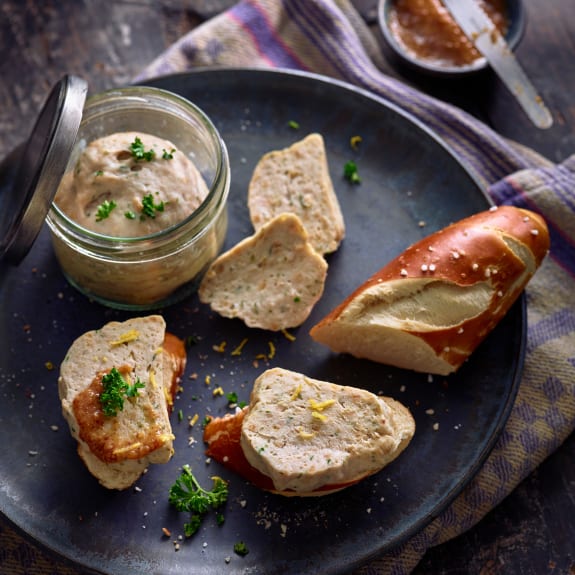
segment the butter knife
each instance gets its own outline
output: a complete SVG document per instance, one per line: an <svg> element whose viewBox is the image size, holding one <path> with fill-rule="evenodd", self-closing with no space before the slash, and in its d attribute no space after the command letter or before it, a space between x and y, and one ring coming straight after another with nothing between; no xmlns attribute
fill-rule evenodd
<svg viewBox="0 0 575 575"><path fill-rule="evenodd" d="M441 0L460 27L476 48L486 59L493 70L508 89L514 96L526 114L536 127L543 129L549 128L553 123L552 115L546 106L510 49L502 35L480 6L476 0Z"/></svg>

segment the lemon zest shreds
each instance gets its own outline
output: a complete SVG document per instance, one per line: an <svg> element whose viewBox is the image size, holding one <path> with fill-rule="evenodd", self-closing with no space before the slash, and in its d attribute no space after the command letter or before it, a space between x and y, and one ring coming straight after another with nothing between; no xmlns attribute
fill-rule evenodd
<svg viewBox="0 0 575 575"><path fill-rule="evenodd" d="M335 399L329 399L322 402L318 402L313 399L310 399L309 402L311 408L315 411L322 411L335 403Z"/></svg>
<svg viewBox="0 0 575 575"><path fill-rule="evenodd" d="M208 386L211 384L211 377L210 375L206 375L205 378L205 385Z"/></svg>
<svg viewBox="0 0 575 575"><path fill-rule="evenodd" d="M169 408L171 408L173 405L173 399L171 394L169 390L165 387L163 388L164 394L164 396L166 400L166 402Z"/></svg>
<svg viewBox="0 0 575 575"><path fill-rule="evenodd" d="M273 358L275 355L276 350L275 346L273 342L269 341L268 344L269 348L268 359L273 359Z"/></svg>
<svg viewBox="0 0 575 575"><path fill-rule="evenodd" d="M222 396L224 395L224 391L222 387L221 386L217 386L219 387L214 388L213 392L212 392L214 397L217 396Z"/></svg>
<svg viewBox="0 0 575 575"><path fill-rule="evenodd" d="M212 346L212 349L217 352L220 353L224 353L227 343L226 341L222 341L219 345L216 345Z"/></svg>
<svg viewBox="0 0 575 575"><path fill-rule="evenodd" d="M299 436L303 439L310 439L314 437L315 433L311 432L307 432L300 428L298 431Z"/></svg>
<svg viewBox="0 0 575 575"><path fill-rule="evenodd" d="M362 137L357 135L350 137L350 145L352 149L357 150L362 141Z"/></svg>
<svg viewBox="0 0 575 575"><path fill-rule="evenodd" d="M139 336L139 330L133 329L120 335L118 339L110 342L110 346L116 346L136 340Z"/></svg>
<svg viewBox="0 0 575 575"><path fill-rule="evenodd" d="M137 449L142 446L141 442L135 442L135 443L125 446L114 449L113 452L116 455L124 453Z"/></svg>
<svg viewBox="0 0 575 575"><path fill-rule="evenodd" d="M281 329L282 333L286 338L287 339L292 342L296 340L296 337L285 329Z"/></svg>
<svg viewBox="0 0 575 575"><path fill-rule="evenodd" d="M290 401L291 399L292 401L300 397L302 389L302 384L300 383L296 388L290 397Z"/></svg>
<svg viewBox="0 0 575 575"><path fill-rule="evenodd" d="M243 348L246 344L248 340L248 338L244 338L240 343L231 353L232 356L236 356L241 355Z"/></svg>
<svg viewBox="0 0 575 575"><path fill-rule="evenodd" d="M324 422L328 420L328 417L324 414L321 413L317 411L312 411L312 417L321 421Z"/></svg>

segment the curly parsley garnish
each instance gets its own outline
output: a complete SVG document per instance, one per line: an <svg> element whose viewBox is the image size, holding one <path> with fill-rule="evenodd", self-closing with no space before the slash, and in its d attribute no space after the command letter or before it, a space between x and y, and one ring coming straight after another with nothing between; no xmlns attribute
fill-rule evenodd
<svg viewBox="0 0 575 575"><path fill-rule="evenodd" d="M135 137L134 142L130 146L130 151L135 160L138 161L144 160L149 162L155 158L155 152L152 148L146 151L144 145L142 141L139 137Z"/></svg>
<svg viewBox="0 0 575 575"><path fill-rule="evenodd" d="M344 166L344 177L350 182L356 184L360 183L361 181L356 163L353 161L348 161Z"/></svg>
<svg viewBox="0 0 575 575"><path fill-rule="evenodd" d="M96 214L96 221L98 222L108 218L110 214L117 204L114 200L106 200L98 206Z"/></svg>
<svg viewBox="0 0 575 575"><path fill-rule="evenodd" d="M180 476L172 486L169 492L169 502L179 511L191 513L190 521L184 524L184 533L188 538L197 532L203 518L211 508L216 510L226 503L228 496L228 487L226 481L216 476L212 477L213 486L211 490L207 490L202 487L193 474L189 465L184 465ZM218 524L223 523L223 517L218 513Z"/></svg>
<svg viewBox="0 0 575 575"><path fill-rule="evenodd" d="M153 194L149 194L142 198L142 217L146 216L152 218L156 218L156 212L163 212L165 208L165 205L163 201L160 201L157 205L154 201Z"/></svg>
<svg viewBox="0 0 575 575"><path fill-rule="evenodd" d="M124 397L132 398L138 396L138 390L146 386L138 378L134 384L130 385L123 377L117 368L113 367L110 371L101 378L103 390L99 397L102 410L106 416L116 416L118 412L123 410L124 402Z"/></svg>

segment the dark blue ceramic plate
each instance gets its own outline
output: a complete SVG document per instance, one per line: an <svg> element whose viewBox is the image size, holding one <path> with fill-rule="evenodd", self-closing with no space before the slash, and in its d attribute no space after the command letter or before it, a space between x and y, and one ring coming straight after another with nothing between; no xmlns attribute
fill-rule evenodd
<svg viewBox="0 0 575 575"><path fill-rule="evenodd" d="M72 341L83 332L129 315L93 304L68 286L58 267L45 230L21 266L3 274L0 286L0 511L31 538L90 572L120 575L167 574L344 573L399 544L434 518L470 481L489 452L508 415L517 388L523 356L525 323L523 302L518 303L467 364L452 378L434 378L333 354L309 338L308 329L362 281L415 240L455 220L486 208L489 202L467 171L440 141L407 116L381 100L343 84L308 75L256 70L207 70L153 81L153 85L176 92L195 102L213 118L229 149L232 173L228 247L252 232L246 206L247 184L257 160L268 150L282 148L314 130L324 135L333 179L347 223L347 236L339 251L329 257L329 276L324 296L305 325L294 331L295 342L282 335L247 329L241 322L216 317L194 298L164 312L170 330L181 337L194 336L200 341L190 349L188 366L173 418L177 452L169 464L151 467L133 490L112 493L99 486L82 465L60 412L57 390L58 366ZM246 401L254 378L270 365L291 368L316 378L362 387L397 398L411 408L417 423L417 434L408 449L389 467L358 485L331 496L303 500L281 498L257 490L213 462L206 463L199 424L191 431L186 417L228 412L226 397L213 398L212 388L219 385ZM171 540L178 536L187 517L169 508L167 491L187 462L206 485L215 473L229 480L230 495L222 527L209 515L199 532L176 552ZM349 184L342 175L346 161L355 160L362 180L360 185ZM233 544L241 540L249 547L248 556L234 555ZM274 358L256 361L257 355L270 353L270 341L276 349ZM248 341L238 357L229 353L246 337ZM350 147L351 136L363 137L358 152ZM224 354L212 349L227 341ZM171 539L162 535L163 526L172 532ZM205 386L205 375L211 375L211 388Z"/></svg>

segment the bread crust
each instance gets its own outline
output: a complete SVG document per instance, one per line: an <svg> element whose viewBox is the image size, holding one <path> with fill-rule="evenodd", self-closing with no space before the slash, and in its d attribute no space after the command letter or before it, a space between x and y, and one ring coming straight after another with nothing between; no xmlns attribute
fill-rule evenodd
<svg viewBox="0 0 575 575"><path fill-rule="evenodd" d="M422 239L408 248L371 277L311 329L310 334L313 339L330 347L333 351L413 370L445 375L456 371L504 316L538 268L549 249L549 233L544 220L537 213L514 207L506 206L488 210L464 219Z"/></svg>

